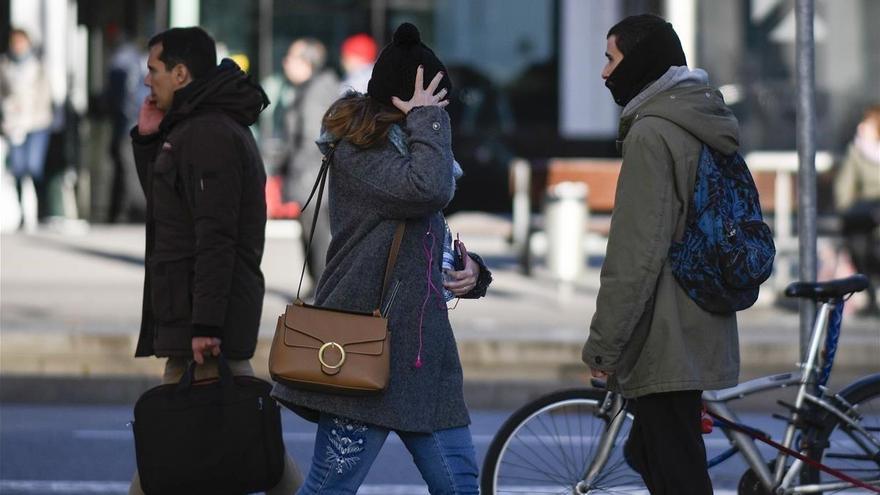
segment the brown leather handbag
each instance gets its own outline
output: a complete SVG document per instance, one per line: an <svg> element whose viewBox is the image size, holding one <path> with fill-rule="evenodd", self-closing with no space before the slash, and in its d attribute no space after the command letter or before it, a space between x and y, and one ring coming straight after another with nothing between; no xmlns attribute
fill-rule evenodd
<svg viewBox="0 0 880 495"><path fill-rule="evenodd" d="M272 379L295 388L339 394L372 394L382 392L387 386L390 370L390 343L387 318L380 309L388 287L405 230L405 224L402 220L398 225L390 249L380 297L376 310L371 313L350 312L305 304L300 298L304 267L295 301L287 306L285 313L279 317L269 356L269 369ZM319 186L316 209L320 208L322 196L333 148L324 158L321 171L306 206ZM310 240L313 236L318 215L316 211L312 222Z"/></svg>

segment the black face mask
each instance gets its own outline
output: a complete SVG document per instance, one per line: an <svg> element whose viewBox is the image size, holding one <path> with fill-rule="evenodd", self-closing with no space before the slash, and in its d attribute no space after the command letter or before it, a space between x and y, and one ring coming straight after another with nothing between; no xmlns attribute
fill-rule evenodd
<svg viewBox="0 0 880 495"><path fill-rule="evenodd" d="M672 66L686 66L686 60L680 41L671 24L667 23L638 42L624 57L606 81L605 85L611 92L616 103L621 106L625 106L640 92L648 85L662 76Z"/></svg>

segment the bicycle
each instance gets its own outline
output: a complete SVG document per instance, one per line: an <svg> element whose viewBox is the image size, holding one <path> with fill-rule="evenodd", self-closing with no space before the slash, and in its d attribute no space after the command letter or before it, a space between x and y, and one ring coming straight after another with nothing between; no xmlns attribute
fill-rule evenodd
<svg viewBox="0 0 880 495"><path fill-rule="evenodd" d="M729 449L708 461L710 469L740 452L749 468L739 480L739 495L818 493L855 489L860 493L880 492L880 373L865 376L834 394L826 386L832 367L839 337L842 311L845 302L851 295L868 288L868 279L860 274L848 278L818 283L795 282L786 289L786 296L812 299L819 304L806 358L796 371L753 379L728 389L703 392L704 405L729 443ZM537 399L514 412L502 426L491 442L483 466L481 488L484 495L515 493L593 494L606 493L648 493L641 478L624 460L623 447L634 417L623 396L594 382L594 387L559 391ZM727 403L757 393L792 386L798 387L793 405L778 401L789 410L787 416L773 415L788 422L781 443L776 443L759 431L742 425ZM779 452L771 461L764 459L755 441L771 442Z"/></svg>

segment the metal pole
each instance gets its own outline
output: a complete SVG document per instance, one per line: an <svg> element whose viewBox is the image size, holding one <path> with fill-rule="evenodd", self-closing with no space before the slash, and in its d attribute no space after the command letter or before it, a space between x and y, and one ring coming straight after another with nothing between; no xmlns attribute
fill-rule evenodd
<svg viewBox="0 0 880 495"><path fill-rule="evenodd" d="M814 0L796 0L796 59L797 81L797 142L799 161L798 222L799 242L799 277L801 281L815 281L817 276L816 219L816 181L815 158L816 151L815 132L815 48L813 28L814 24ZM800 303L800 356L805 360L816 309L816 303L801 298Z"/></svg>

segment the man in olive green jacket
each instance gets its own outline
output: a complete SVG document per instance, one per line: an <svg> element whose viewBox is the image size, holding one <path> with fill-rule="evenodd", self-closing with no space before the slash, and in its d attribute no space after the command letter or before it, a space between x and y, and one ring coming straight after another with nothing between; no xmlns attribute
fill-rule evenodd
<svg viewBox="0 0 880 495"><path fill-rule="evenodd" d="M701 309L675 281L668 258L669 245L683 234L702 143L727 155L738 150L738 123L717 90L709 86L705 71L688 69L677 35L664 19L644 14L627 18L610 29L607 38L607 64L602 74L617 103L624 107L619 129L623 158L597 304L582 358L595 378L604 378L628 399L634 399L637 413L625 451L628 463L641 474L652 494L712 494L700 428L702 390L735 386L740 368L736 314L712 314Z"/></svg>

